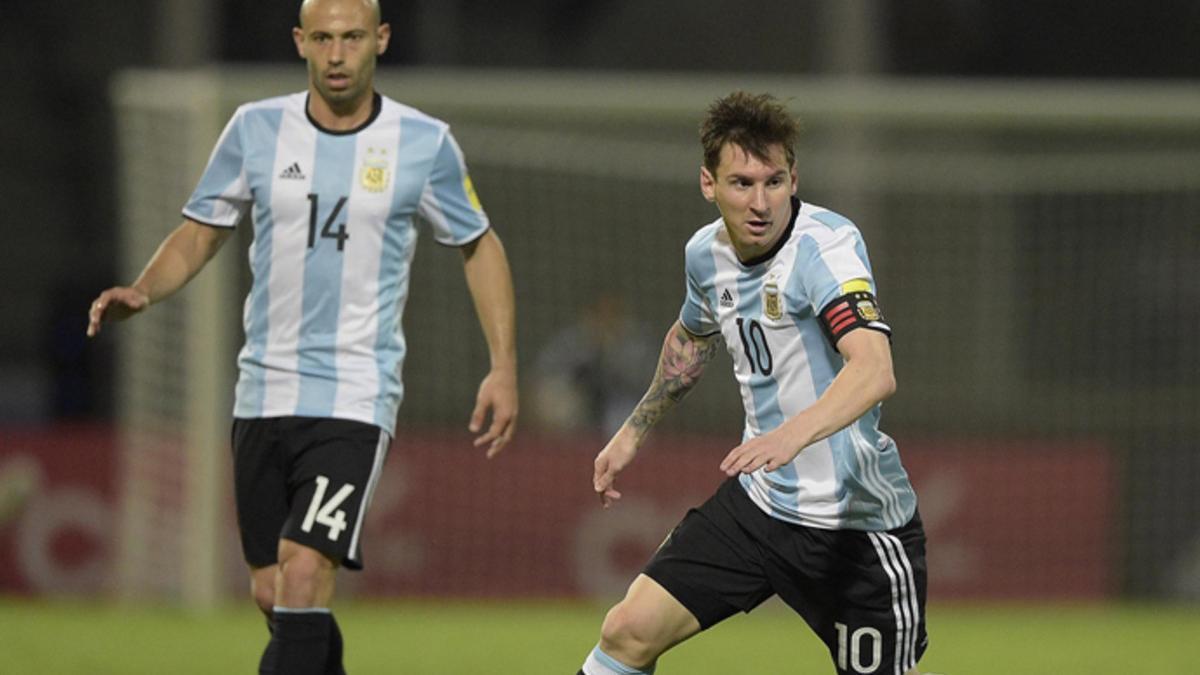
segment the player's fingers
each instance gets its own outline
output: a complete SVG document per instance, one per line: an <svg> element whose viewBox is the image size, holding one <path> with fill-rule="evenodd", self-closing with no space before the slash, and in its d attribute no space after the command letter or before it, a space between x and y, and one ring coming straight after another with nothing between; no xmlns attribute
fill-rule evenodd
<svg viewBox="0 0 1200 675"><path fill-rule="evenodd" d="M482 434L475 439L473 443L475 447L482 447L483 445L491 443L499 437L500 433L499 429L493 424Z"/></svg>
<svg viewBox="0 0 1200 675"><path fill-rule="evenodd" d="M615 490L609 489L599 494L603 508L608 508L618 500L621 498L621 493Z"/></svg>
<svg viewBox="0 0 1200 675"><path fill-rule="evenodd" d="M103 295L98 298L90 305L88 313L89 323L88 322L87 333L88 337L93 337L99 332L103 317L105 306Z"/></svg>
<svg viewBox="0 0 1200 675"><path fill-rule="evenodd" d="M785 459L780 456L772 456L767 458L763 466L764 466L766 471L774 471L785 464Z"/></svg>
<svg viewBox="0 0 1200 675"><path fill-rule="evenodd" d="M730 475L733 475L732 467L741 459L744 451L744 446L739 446L729 452L720 464L720 470Z"/></svg>
<svg viewBox="0 0 1200 675"><path fill-rule="evenodd" d="M599 493L604 493L611 485L614 478L613 474L609 472L607 460L602 461L599 457L596 462L593 478L593 486L595 491Z"/></svg>
<svg viewBox="0 0 1200 675"><path fill-rule="evenodd" d="M492 412L492 420L490 425L486 432L475 440L475 446L480 447L485 444L492 443L503 437L506 431L510 426L513 420L513 415L511 410L506 410L501 407L494 407L490 405L485 407L493 407ZM485 415L481 414L479 421L482 424Z"/></svg>
<svg viewBox="0 0 1200 675"><path fill-rule="evenodd" d="M752 473L760 468L765 464L766 460L765 458L758 456L754 456L747 461L740 469L741 472L747 474Z"/></svg>
<svg viewBox="0 0 1200 675"><path fill-rule="evenodd" d="M94 303L88 312L88 324L86 329L86 333L89 338L98 334L100 327L100 312Z"/></svg>
<svg viewBox="0 0 1200 675"><path fill-rule="evenodd" d="M729 476L733 476L740 472L749 473L757 468L756 462L760 463L756 456L753 448L741 448L735 458L726 467L725 473Z"/></svg>
<svg viewBox="0 0 1200 675"><path fill-rule="evenodd" d="M487 409L490 405L490 401L487 400L481 392L477 398L476 403L469 420L468 429L473 433L479 432L483 425ZM474 445L479 446L478 439Z"/></svg>
<svg viewBox="0 0 1200 675"><path fill-rule="evenodd" d="M510 441L515 431L515 423L510 417L503 425L498 437L492 441L487 452L486 457L490 459L500 452Z"/></svg>

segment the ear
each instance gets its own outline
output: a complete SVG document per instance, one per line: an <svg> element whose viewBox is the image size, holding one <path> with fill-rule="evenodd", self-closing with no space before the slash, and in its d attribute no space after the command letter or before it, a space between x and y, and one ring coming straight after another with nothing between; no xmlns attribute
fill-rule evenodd
<svg viewBox="0 0 1200 675"><path fill-rule="evenodd" d="M706 167L702 166L700 169L700 188L703 195L707 201L711 202L715 201L715 195L716 179Z"/></svg>
<svg viewBox="0 0 1200 675"><path fill-rule="evenodd" d="M797 164L794 162L790 169L791 194L794 195L796 194L798 187L798 175Z"/></svg>
<svg viewBox="0 0 1200 675"><path fill-rule="evenodd" d="M306 59L304 35L303 29L299 27L294 27L292 31L292 35L298 54L302 59Z"/></svg>
<svg viewBox="0 0 1200 675"><path fill-rule="evenodd" d="M390 38L390 24L386 23L382 23L377 29L377 50L376 52L377 56L384 54L388 46Z"/></svg>

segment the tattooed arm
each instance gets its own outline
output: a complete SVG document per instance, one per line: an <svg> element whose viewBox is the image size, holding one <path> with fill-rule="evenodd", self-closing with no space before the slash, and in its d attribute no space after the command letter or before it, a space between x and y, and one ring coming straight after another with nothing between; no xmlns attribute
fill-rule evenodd
<svg viewBox="0 0 1200 675"><path fill-rule="evenodd" d="M718 334L702 337L692 335L677 321L667 333L654 377L648 390L630 416L597 457L594 466L593 486L606 508L622 496L613 487L616 475L632 461L650 428L660 420L667 411L686 396L698 381L705 367L723 344Z"/></svg>

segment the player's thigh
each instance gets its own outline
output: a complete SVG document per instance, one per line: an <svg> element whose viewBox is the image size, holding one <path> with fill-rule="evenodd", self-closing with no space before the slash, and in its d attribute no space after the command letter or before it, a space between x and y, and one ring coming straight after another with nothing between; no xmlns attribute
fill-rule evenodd
<svg viewBox="0 0 1200 675"><path fill-rule="evenodd" d="M319 552L336 563L354 569L362 569L361 537L366 508L381 474L390 439L385 431L373 425L341 419L290 418L284 427L284 442L288 448L288 487L291 498L289 514L278 536Z"/></svg>
<svg viewBox="0 0 1200 675"><path fill-rule="evenodd" d="M261 569L275 565L279 536L290 510L285 450L279 443L279 418L235 418L232 428L232 444L235 504L240 538L245 559L252 569Z"/></svg>
<svg viewBox="0 0 1200 675"><path fill-rule="evenodd" d="M749 612L774 594L764 566L762 550L752 533L766 525L767 516L751 502L734 478L723 484L712 497L699 507L689 511L659 548L643 572L687 609L698 621L701 629L706 629L738 612Z"/></svg>
<svg viewBox="0 0 1200 675"><path fill-rule="evenodd" d="M913 671L927 645L925 621L926 578L925 537L918 515L906 526L885 532L815 531L803 548L813 558L792 560L792 569L787 577L776 576L776 589L782 599L800 613L827 646L839 674L888 674ZM816 575L810 574L813 569L826 570Z"/></svg>

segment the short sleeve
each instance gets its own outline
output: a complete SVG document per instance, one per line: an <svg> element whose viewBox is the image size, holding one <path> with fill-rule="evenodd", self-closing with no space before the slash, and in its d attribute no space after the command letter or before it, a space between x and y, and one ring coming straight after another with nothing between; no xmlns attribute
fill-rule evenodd
<svg viewBox="0 0 1200 675"><path fill-rule="evenodd" d="M686 294L679 318L681 324L689 333L699 336L705 336L714 334L720 331L720 327L698 277L703 274L703 270L697 269L701 266L695 258L698 254L690 244L685 262ZM713 278L710 273L707 278Z"/></svg>
<svg viewBox="0 0 1200 675"><path fill-rule="evenodd" d="M244 111L239 110L229 121L219 138L206 167L194 191L183 208L183 216L212 226L235 227L248 211L252 202L252 195L246 178L243 124L245 119Z"/></svg>
<svg viewBox="0 0 1200 675"><path fill-rule="evenodd" d="M461 246L477 239L491 226L473 187L461 150L448 129L443 136L435 157L428 182L422 194L419 208L421 216L432 225L436 242L450 246Z"/></svg>
<svg viewBox="0 0 1200 675"><path fill-rule="evenodd" d="M832 301L848 292L847 285L853 283L855 289L865 284L870 292L874 293L874 283L864 244L857 228L845 221L845 226L804 235L801 247L801 258L797 269L801 271L801 286L814 311L819 311Z"/></svg>

